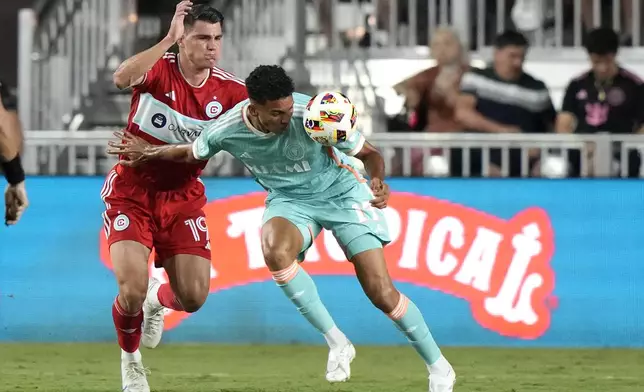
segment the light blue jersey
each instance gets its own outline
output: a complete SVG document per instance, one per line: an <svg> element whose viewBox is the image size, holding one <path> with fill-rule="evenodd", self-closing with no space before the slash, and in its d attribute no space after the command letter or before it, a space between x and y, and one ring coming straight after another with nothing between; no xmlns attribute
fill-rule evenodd
<svg viewBox="0 0 644 392"><path fill-rule="evenodd" d="M193 144L193 151L196 158L204 160L210 158L220 151L226 151L244 163L260 184L270 192L297 199L310 199L314 197L339 195L347 191L361 178L351 167L345 155L353 156L362 149L365 139L361 133L355 132L349 139L333 148L326 147L312 140L303 128L303 119L310 97L304 94L294 93L294 112L288 130L281 134L264 133L253 127L247 117L248 100L239 103L202 132L200 136Z"/></svg>
<svg viewBox="0 0 644 392"><path fill-rule="evenodd" d="M389 241L387 224L383 212L372 207L369 202L373 196L365 180L351 165L347 157L356 155L363 147L366 138L357 131L348 140L333 147L325 147L309 138L303 126L303 119L310 96L294 93L294 113L287 131L279 135L263 133L252 126L247 116L248 100L239 103L204 131L193 144L193 154L197 158L205 161L221 151L226 151L244 163L257 180L269 193L263 219L264 223L275 217L285 218L297 227L304 238L304 242L299 259L303 260L305 252L322 229L331 230L349 258L364 251L380 247Z"/></svg>

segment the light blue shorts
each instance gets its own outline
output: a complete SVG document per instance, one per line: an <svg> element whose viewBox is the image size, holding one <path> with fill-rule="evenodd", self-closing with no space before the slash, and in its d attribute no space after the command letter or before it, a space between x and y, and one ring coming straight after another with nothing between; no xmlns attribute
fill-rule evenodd
<svg viewBox="0 0 644 392"><path fill-rule="evenodd" d="M303 260L306 252L323 228L331 231L349 259L358 254L370 249L381 248L390 242L388 227L383 211L369 205L373 195L366 182L357 184L344 194L328 199L306 200L295 200L291 198L283 198L278 195L272 198L268 204L263 217L263 224L275 217L281 217L287 219L298 228L304 239L302 249L298 259Z"/></svg>

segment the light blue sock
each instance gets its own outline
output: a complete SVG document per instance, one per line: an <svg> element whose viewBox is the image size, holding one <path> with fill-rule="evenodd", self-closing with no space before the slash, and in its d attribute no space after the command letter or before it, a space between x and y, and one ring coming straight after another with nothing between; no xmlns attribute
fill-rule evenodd
<svg viewBox="0 0 644 392"><path fill-rule="evenodd" d="M335 325L331 316L319 297L315 283L305 270L300 267L297 262L282 271L272 272L273 278L277 284L291 301L296 305L298 311L322 334L327 334Z"/></svg>
<svg viewBox="0 0 644 392"><path fill-rule="evenodd" d="M434 340L424 319L420 311L414 303L401 293L399 303L389 315L399 329L403 332L414 348L423 359L428 366L434 364L441 356L441 352L438 346Z"/></svg>

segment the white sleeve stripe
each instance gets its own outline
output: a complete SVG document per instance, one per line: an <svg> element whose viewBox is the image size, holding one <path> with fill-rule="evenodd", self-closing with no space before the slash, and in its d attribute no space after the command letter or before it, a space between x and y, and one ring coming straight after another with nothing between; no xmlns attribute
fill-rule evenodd
<svg viewBox="0 0 644 392"><path fill-rule="evenodd" d="M135 83L130 86L130 87L134 87L139 86L145 83L147 79L149 70L148 72L146 72L138 83Z"/></svg>
<svg viewBox="0 0 644 392"><path fill-rule="evenodd" d="M360 138L357 144L351 151L346 154L352 157L359 153L362 149L366 141L365 137L361 134L360 133Z"/></svg>
<svg viewBox="0 0 644 392"><path fill-rule="evenodd" d="M198 160L205 160L204 158L199 155L198 150L197 143L199 142L199 138L192 143L192 149L193 157Z"/></svg>
<svg viewBox="0 0 644 392"><path fill-rule="evenodd" d="M218 67L214 67L213 70L214 70L225 76L241 80L240 78L239 78L235 75L222 69Z"/></svg>
<svg viewBox="0 0 644 392"><path fill-rule="evenodd" d="M241 78L237 77L236 76L222 71L216 68L212 68L213 74L214 74L223 79L235 80L238 81L243 82L243 80Z"/></svg>
<svg viewBox="0 0 644 392"><path fill-rule="evenodd" d="M217 70L213 69L211 75L212 76L217 78L221 80L231 81L239 84L245 87L245 83L241 79L234 77L227 76L220 73Z"/></svg>

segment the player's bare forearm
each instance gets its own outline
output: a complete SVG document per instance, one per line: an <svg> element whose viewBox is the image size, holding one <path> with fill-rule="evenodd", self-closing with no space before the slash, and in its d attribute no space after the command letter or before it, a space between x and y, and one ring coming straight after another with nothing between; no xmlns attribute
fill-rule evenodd
<svg viewBox="0 0 644 392"><path fill-rule="evenodd" d="M113 76L114 84L120 89L125 89L141 82L144 76L154 65L175 43L171 38L165 37L163 40L150 48L127 59L118 67Z"/></svg>
<svg viewBox="0 0 644 392"><path fill-rule="evenodd" d="M366 141L361 151L356 154L355 157L363 162L366 171L370 179L378 178L376 179L384 180L385 174L385 166L384 159L378 150L374 146L367 142Z"/></svg>
<svg viewBox="0 0 644 392"><path fill-rule="evenodd" d="M0 108L0 156L2 161L9 161L15 158L19 154L22 147L22 132L19 120L17 114L13 111L8 111Z"/></svg>
<svg viewBox="0 0 644 392"><path fill-rule="evenodd" d="M196 163L200 161L196 158L195 158L193 153L192 144L179 144L175 145L150 146L146 150L145 155L152 159L156 159L184 163Z"/></svg>

